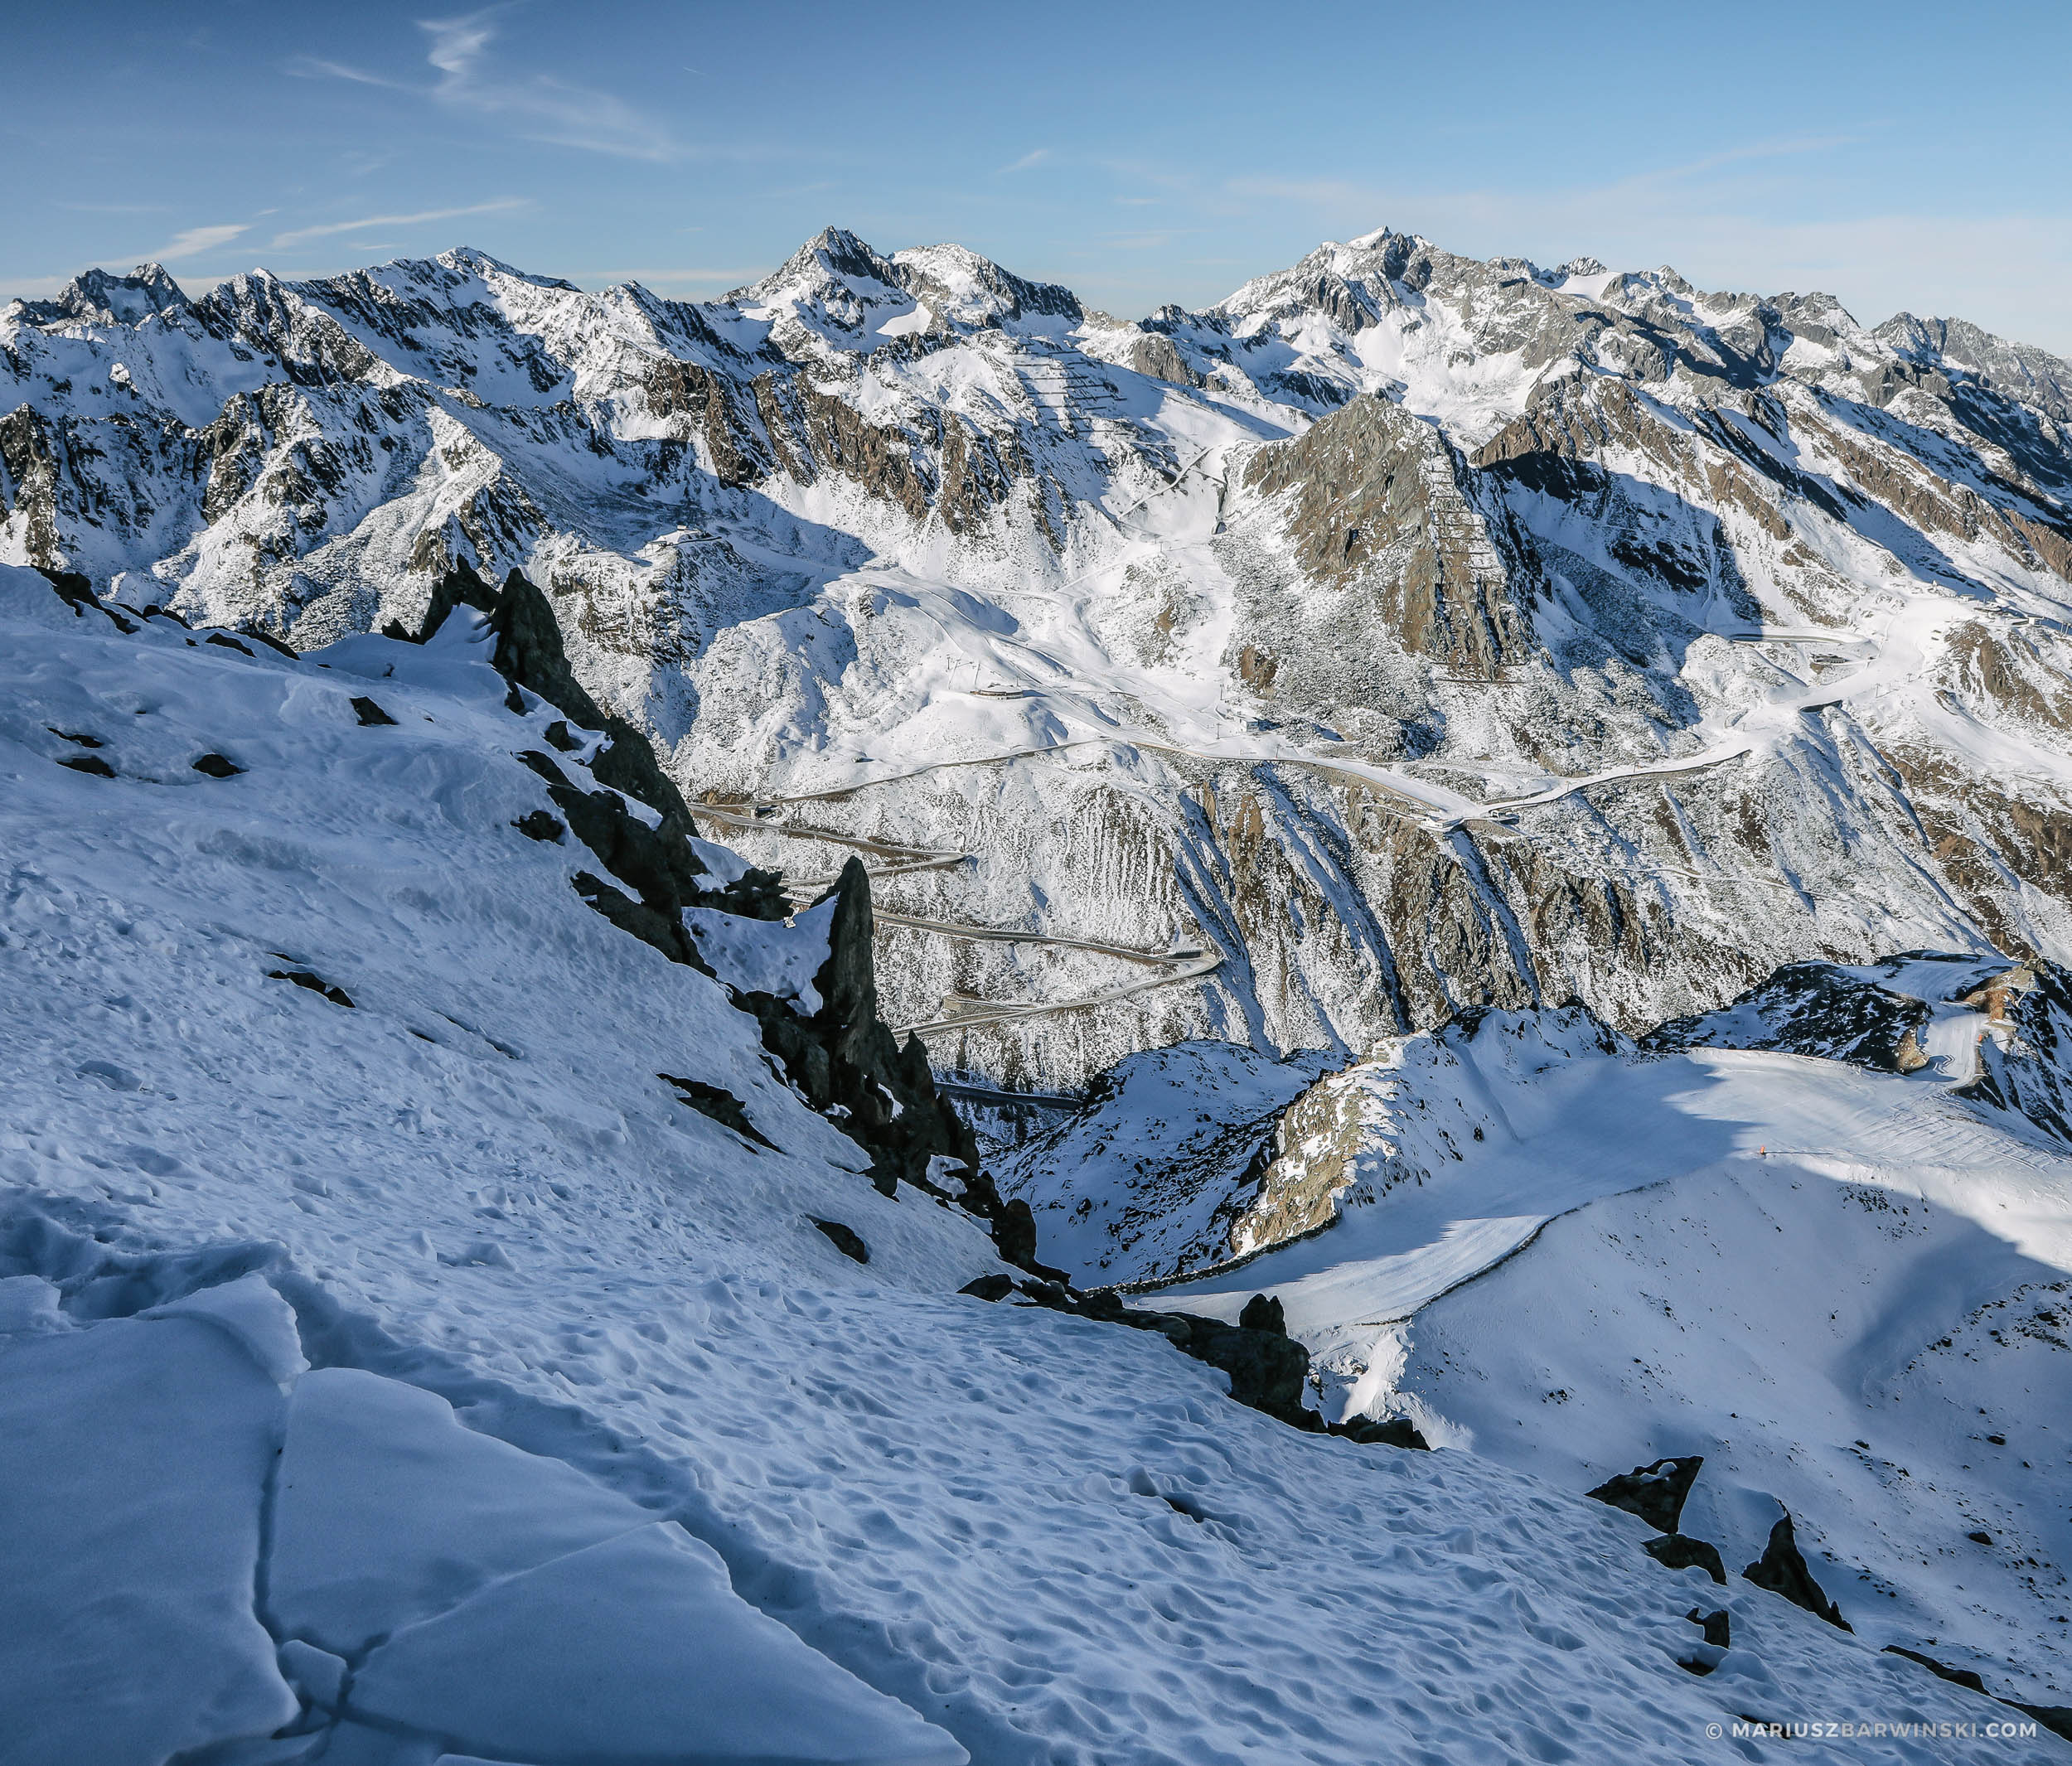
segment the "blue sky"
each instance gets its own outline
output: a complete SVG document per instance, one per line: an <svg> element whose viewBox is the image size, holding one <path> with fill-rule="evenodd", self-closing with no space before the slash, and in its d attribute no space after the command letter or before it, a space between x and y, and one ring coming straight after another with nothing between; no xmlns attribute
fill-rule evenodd
<svg viewBox="0 0 2072 1766"><path fill-rule="evenodd" d="M2065 100L2072 6L1615 3L1436 5L1025 4L588 3L530 0L492 7L80 2L10 11L0 71L0 296L48 292L82 267L157 257L190 286L261 264L292 277L472 243L523 268L594 286L631 277L676 296L708 297L762 274L823 224L846 225L884 250L950 238L1132 317L1168 299L1201 305L1314 246L1387 224L1476 256L1513 252L1548 264L1590 253L1621 269L1669 263L1710 288L1831 289L1866 322L1900 309L1957 315L2072 356L2072 109Z"/></svg>

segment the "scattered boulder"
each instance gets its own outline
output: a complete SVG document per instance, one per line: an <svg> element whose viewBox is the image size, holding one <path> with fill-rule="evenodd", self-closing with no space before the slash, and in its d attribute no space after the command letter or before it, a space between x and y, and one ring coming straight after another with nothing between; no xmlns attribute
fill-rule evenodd
<svg viewBox="0 0 2072 1766"><path fill-rule="evenodd" d="M1161 1314L1128 1308L1113 1289L1081 1293L1063 1280L1027 1279L1018 1281L998 1273L978 1278L959 1291L989 1300L1004 1299L1010 1291L1019 1293L1024 1304L1161 1334L1183 1352L1227 1373L1232 1399L1306 1432L1326 1432L1322 1420L1302 1403L1309 1369L1309 1355L1300 1343L1279 1332L1249 1328L1189 1314ZM1398 1439L1391 1425L1363 1424L1371 1435L1339 1428L1330 1431L1396 1445L1424 1447L1422 1438ZM1403 1429L1416 1435L1405 1420Z"/></svg>
<svg viewBox="0 0 2072 1766"><path fill-rule="evenodd" d="M1705 1676L1715 1672L1731 1641L1731 1615L1725 1609L1706 1612L1695 1607L1686 1614L1687 1620L1701 1627L1703 1635L1703 1648L1676 1658L1679 1666L1696 1676Z"/></svg>
<svg viewBox="0 0 2072 1766"><path fill-rule="evenodd" d="M1984 1694L1987 1689L1981 1676L1974 1670L1952 1668L1919 1652L1895 1644L1885 1645L1884 1652L1895 1654L1921 1665L1942 1679Z"/></svg>
<svg viewBox="0 0 2072 1766"><path fill-rule="evenodd" d="M115 771L106 761L94 755L63 758L57 763L76 772L91 776L113 779L117 777Z"/></svg>
<svg viewBox="0 0 2072 1766"><path fill-rule="evenodd" d="M1726 1585L1727 1580L1723 1560L1716 1547L1706 1541L1674 1531L1644 1542L1643 1549L1649 1556L1673 1570L1695 1566L1704 1570L1716 1584Z"/></svg>
<svg viewBox="0 0 2072 1766"><path fill-rule="evenodd" d="M1003 1203L994 1218L994 1236L996 1247L1003 1260L1024 1268L1034 1258L1038 1241L1032 1210L1024 1198L1014 1197Z"/></svg>
<svg viewBox="0 0 2072 1766"><path fill-rule="evenodd" d="M1407 1417L1396 1417L1381 1420L1365 1419L1331 1425L1329 1432L1362 1444L1383 1444L1401 1449L1430 1450L1430 1444Z"/></svg>
<svg viewBox="0 0 2072 1766"><path fill-rule="evenodd" d="M225 779L240 775L246 770L238 766L220 753L210 752L201 756L191 763L191 770L217 779Z"/></svg>
<svg viewBox="0 0 2072 1766"><path fill-rule="evenodd" d="M1070 1288L1069 1275L1040 1262L1036 1257L1037 1237L1033 1212L1026 1200L1019 1197L1000 1202L995 1194L990 1222L997 1251L1002 1259L1053 1284Z"/></svg>
<svg viewBox="0 0 2072 1766"><path fill-rule="evenodd" d="M1245 1329L1265 1331L1276 1335L1287 1335L1283 1305L1279 1297L1257 1294L1245 1304L1237 1323Z"/></svg>
<svg viewBox="0 0 2072 1766"><path fill-rule="evenodd" d="M304 989L316 993L332 1003L351 1009L356 1004L342 989L326 983L318 975L305 969L268 970L268 978L287 980Z"/></svg>
<svg viewBox="0 0 2072 1766"><path fill-rule="evenodd" d="M1741 1572L1745 1579L1786 1599L1845 1631L1853 1630L1814 1580L1796 1542L1792 1517L1787 1512L1774 1524L1762 1557Z"/></svg>
<svg viewBox="0 0 2072 1766"><path fill-rule="evenodd" d="M370 697L355 696L351 702L361 725L364 727L393 726L397 721Z"/></svg>
<svg viewBox="0 0 2072 1766"><path fill-rule="evenodd" d="M1731 1647L1731 1614L1725 1609L1705 1612L1695 1607L1686 1615L1687 1622L1701 1626L1705 1641L1708 1645L1722 1649Z"/></svg>
<svg viewBox="0 0 2072 1766"><path fill-rule="evenodd" d="M864 1241L853 1229L840 1222L808 1216L811 1223L824 1234L839 1251L862 1265L869 1262L869 1254Z"/></svg>
<svg viewBox="0 0 2072 1766"><path fill-rule="evenodd" d="M1639 1517L1661 1534L1677 1533L1682 1509L1704 1462L1702 1456L1664 1459L1615 1477L1586 1493L1589 1497Z"/></svg>
<svg viewBox="0 0 2072 1766"><path fill-rule="evenodd" d="M1237 1326L1215 1326L1215 1322L1198 1320L1184 1352L1228 1375L1233 1399L1305 1430L1322 1431L1322 1420L1301 1403L1310 1364L1304 1346L1284 1335Z"/></svg>
<svg viewBox="0 0 2072 1766"><path fill-rule="evenodd" d="M244 636L292 660L299 660L299 653L285 643L259 629L248 627L242 629ZM179 616L166 608L167 616L179 621Z"/></svg>
<svg viewBox="0 0 2072 1766"><path fill-rule="evenodd" d="M1967 1539L1979 1545L1989 1546L1993 1544L1992 1536L1988 1532L1982 1530L1975 1530L1968 1532L1966 1536Z"/></svg>
<svg viewBox="0 0 2072 1766"><path fill-rule="evenodd" d="M749 1140L773 1151L781 1149L754 1127L747 1115L743 1102L724 1088L692 1079L661 1072L656 1076L675 1090L680 1101Z"/></svg>
<svg viewBox="0 0 2072 1766"><path fill-rule="evenodd" d="M106 612L92 588L90 579L82 573L41 567L36 567L61 598L71 607L75 617L82 617L89 608L99 612Z"/></svg>

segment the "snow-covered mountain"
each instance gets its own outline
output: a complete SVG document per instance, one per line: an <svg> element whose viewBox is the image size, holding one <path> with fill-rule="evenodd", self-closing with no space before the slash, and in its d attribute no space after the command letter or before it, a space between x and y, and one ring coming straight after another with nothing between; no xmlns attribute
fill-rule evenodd
<svg viewBox="0 0 2072 1766"><path fill-rule="evenodd" d="M1784 963L1934 946L2066 960L2065 598L2072 593L2072 366L1950 319L1861 327L1827 296L1704 294L1672 273L1466 259L1387 231L1319 251L1208 310L1123 322L949 245L886 256L830 230L753 287L698 305L627 287L592 295L464 250L302 284L254 272L191 302L152 266L0 315L0 555L307 647L417 616L449 567L525 568L548 591L588 689L657 738L675 780L754 860L811 879L859 849L879 877L880 970L893 1021L922 1027L938 1066L984 1083L1074 1088L1128 1053L1196 1038L1353 1053L1477 1003L1515 1009L1576 997L1629 1033L1721 1004Z"/></svg>
<svg viewBox="0 0 2072 1766"><path fill-rule="evenodd" d="M569 1762L672 1759L685 1696L728 1714L699 1759L1130 1761L1712 1756L1706 1721L1949 1719L1975 1731L1847 1742L1847 1758L2007 1758L1983 1725L2068 1701L2063 1293L2072 1261L2072 365L1949 318L1861 326L1827 296L1704 294L1672 273L1466 259L1387 231L1320 250L1208 310L1121 322L949 245L884 255L830 230L757 285L699 305L529 277L471 250L298 284L255 272L193 301L152 265L0 312L0 690L9 892L1 902L0 1477L26 1493L9 1584L48 1589L0 1643L44 1669L38 1739L79 1720L56 1666L129 1622L94 1581L176 1589L154 1673L94 1736L108 1759ZM758 1727L774 1683L818 1703L801 1731ZM541 1614L597 1614L556 1650Z"/></svg>
<svg viewBox="0 0 2072 1766"><path fill-rule="evenodd" d="M982 1194L951 1195L951 1156L890 1169L900 1122L932 1106L897 1066L864 1073L903 1106L880 1117L821 1100L816 1072L855 1051L853 883L826 913L771 921L743 864L637 796L638 739L576 718L522 589L446 611L425 643L361 636L297 656L132 606L65 599L31 572L0 568L0 1501L2 1760L546 1766L1247 1761L1719 1757L1726 1725L1879 1722L1875 1739L1788 1743L1794 1759L2006 1760L2012 1722L2030 1750L2057 1745L2031 1718L1841 1632L1755 1583L1650 1560L1649 1523L1488 1453L1421 1453L1289 1425L1224 1396L1225 1377L1176 1352L1186 1317L1103 1308L1000 1262ZM658 852L682 844L687 946L660 931ZM1285 1345L1266 1317L1225 1338Z"/></svg>

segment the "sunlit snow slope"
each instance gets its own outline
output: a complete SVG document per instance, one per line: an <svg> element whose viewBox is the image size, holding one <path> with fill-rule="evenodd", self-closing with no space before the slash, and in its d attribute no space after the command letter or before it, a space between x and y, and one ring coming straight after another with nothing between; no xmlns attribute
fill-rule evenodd
<svg viewBox="0 0 2072 1766"><path fill-rule="evenodd" d="M2026 1059L1996 1001L1943 1006L2007 965L1978 959L1888 964L1838 978L1919 1014L1931 1048L1904 1073L1774 1047L1789 988L1682 1028L1674 1052L1639 1050L1581 1014L1486 1014L1401 1043L1316 1089L1346 1101L1324 1145L1284 1145L1261 1198L1237 1197L1256 1213L1306 1180L1329 1191L1323 1230L1155 1298L1230 1318L1254 1291L1274 1293L1314 1357L1320 1403L1332 1414L1409 1415L1431 1439L1581 1488L1666 1455L1704 1455L1682 1531L1716 1543L1733 1570L1756 1559L1783 1503L1824 1588L1861 1635L1980 1671L1995 1691L2055 1705L2072 1682L2072 1536L2061 1494L2072 1457L2072 1149L2025 1116L1965 1094L1982 1062ZM1113 1235L1081 1246L1067 1217L1073 1179L1044 1167L1022 1177L1053 1256L1109 1280L1157 1264ZM1861 1048L1861 1022L1832 1051Z"/></svg>

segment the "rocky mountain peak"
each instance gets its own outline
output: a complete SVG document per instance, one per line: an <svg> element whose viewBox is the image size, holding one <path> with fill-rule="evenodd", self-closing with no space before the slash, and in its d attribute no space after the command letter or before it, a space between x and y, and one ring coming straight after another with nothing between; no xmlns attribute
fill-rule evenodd
<svg viewBox="0 0 2072 1766"><path fill-rule="evenodd" d="M859 237L847 230L830 225L806 241L774 271L756 283L725 298L729 302L748 306L768 303L794 290L863 282L896 288L899 281L895 267Z"/></svg>
<svg viewBox="0 0 2072 1766"><path fill-rule="evenodd" d="M1011 323L1033 317L1048 317L1076 324L1085 316L1081 302L1068 288L1027 280L964 246L946 244L899 251L891 261L903 283L937 316L957 324L976 327Z"/></svg>
<svg viewBox="0 0 2072 1766"><path fill-rule="evenodd" d="M564 278L540 276L526 273L477 248L462 244L438 254L430 263L486 278L493 276L540 288L580 293L576 284ZM399 260L393 268L414 268L419 260Z"/></svg>
<svg viewBox="0 0 2072 1766"><path fill-rule="evenodd" d="M161 264L149 261L139 264L126 277L92 268L74 278L54 301L24 303L38 323L57 322L67 318L110 324L137 324L155 314L184 311L190 304L184 293Z"/></svg>

